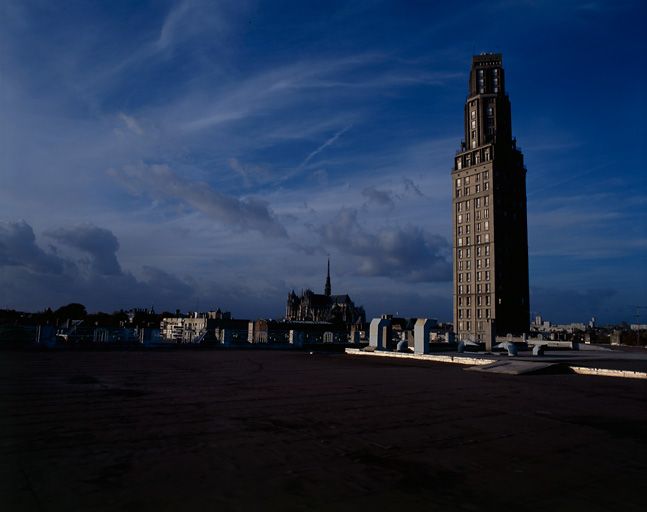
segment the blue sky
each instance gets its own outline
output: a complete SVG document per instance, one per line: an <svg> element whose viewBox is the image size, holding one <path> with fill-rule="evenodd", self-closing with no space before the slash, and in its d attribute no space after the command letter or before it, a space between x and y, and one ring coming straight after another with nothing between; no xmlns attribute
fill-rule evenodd
<svg viewBox="0 0 647 512"><path fill-rule="evenodd" d="M462 136L462 116L471 56L484 51L502 52L513 113L513 130L527 161L531 309L555 321L634 320L635 305L647 305L647 209L644 149L646 145L647 9L642 1L348 2L159 1L153 2L39 2L3 0L0 17L0 306L34 310L80 300L92 311L154 305L156 309L229 309L237 317L282 316L288 291L323 287L326 257L331 256L333 293L347 292L373 316L386 312L451 320L451 162Z"/></svg>

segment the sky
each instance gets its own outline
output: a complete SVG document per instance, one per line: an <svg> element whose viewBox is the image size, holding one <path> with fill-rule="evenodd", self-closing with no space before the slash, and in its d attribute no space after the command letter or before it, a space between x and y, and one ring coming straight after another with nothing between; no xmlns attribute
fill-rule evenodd
<svg viewBox="0 0 647 512"><path fill-rule="evenodd" d="M527 176L531 311L555 322L588 321L593 315L601 322L636 321L636 305L647 306L647 193L646 164L647 3L640 1L577 1L392 2L212 1L2 1L0 7L0 307L33 311L80 301L91 311L153 306L157 311L224 309L239 318L282 317L288 292L309 288L323 293L326 259L330 256L333 293L346 293L372 317L385 313L451 320L451 165L463 135L463 109L472 54L501 51L512 108L513 132L525 157Z"/></svg>

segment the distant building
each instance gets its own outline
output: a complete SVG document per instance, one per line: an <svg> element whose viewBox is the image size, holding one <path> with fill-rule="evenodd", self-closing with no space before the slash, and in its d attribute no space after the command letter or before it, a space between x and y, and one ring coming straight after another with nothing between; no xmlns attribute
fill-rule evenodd
<svg viewBox="0 0 647 512"><path fill-rule="evenodd" d="M212 343L225 342L225 335L228 341L235 343L246 342L247 336L247 320L231 319L231 313L219 310L203 313L194 313L187 317L179 316L162 318L160 325L160 334L162 339L167 342L178 343Z"/></svg>
<svg viewBox="0 0 647 512"><path fill-rule="evenodd" d="M526 188L526 172L522 154L512 136L510 102L505 89L505 79L501 55L487 53L473 57L469 81L469 91L464 110L465 139L461 142L461 148L454 158L452 174L452 207L454 282L454 329L460 338L483 339L493 320L498 335L517 334L529 331L528 244L527 237Z"/></svg>
<svg viewBox="0 0 647 512"><path fill-rule="evenodd" d="M356 307L348 294L338 295L331 295L330 262L328 261L327 275L323 294L318 294L308 289L299 296L293 291L288 294L285 317L285 321L310 322L326 322L336 324L345 324L348 328L355 324L363 324L365 320L365 313L363 307Z"/></svg>
<svg viewBox="0 0 647 512"><path fill-rule="evenodd" d="M248 327L248 342L257 344L258 343L294 343L294 338L298 338L302 344L341 343L346 343L348 339L347 327L342 324L335 324L327 322L314 322L284 321L268 320L258 319L260 320L250 321Z"/></svg>

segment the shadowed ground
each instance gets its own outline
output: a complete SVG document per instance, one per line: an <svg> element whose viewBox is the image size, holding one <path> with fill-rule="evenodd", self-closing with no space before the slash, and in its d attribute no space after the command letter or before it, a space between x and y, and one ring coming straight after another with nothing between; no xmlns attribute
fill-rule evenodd
<svg viewBox="0 0 647 512"><path fill-rule="evenodd" d="M465 372L461 366L296 352L222 351L120 352L0 352L0 507L4 510L362 510L479 510L516 508L522 510L642 510L647 504L643 483L647 470L647 382L575 375L551 375L516 377Z"/></svg>

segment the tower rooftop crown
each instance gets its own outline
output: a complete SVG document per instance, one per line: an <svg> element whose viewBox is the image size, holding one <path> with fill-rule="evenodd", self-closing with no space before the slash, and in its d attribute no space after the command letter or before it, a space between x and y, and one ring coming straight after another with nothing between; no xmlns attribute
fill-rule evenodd
<svg viewBox="0 0 647 512"><path fill-rule="evenodd" d="M502 53L481 53L481 54L473 56L472 61L472 67L498 67L502 66Z"/></svg>
<svg viewBox="0 0 647 512"><path fill-rule="evenodd" d="M472 97L481 94L505 95L504 82L504 72L502 62L502 53L481 53L483 54L473 56L469 83L469 92L468 97Z"/></svg>

